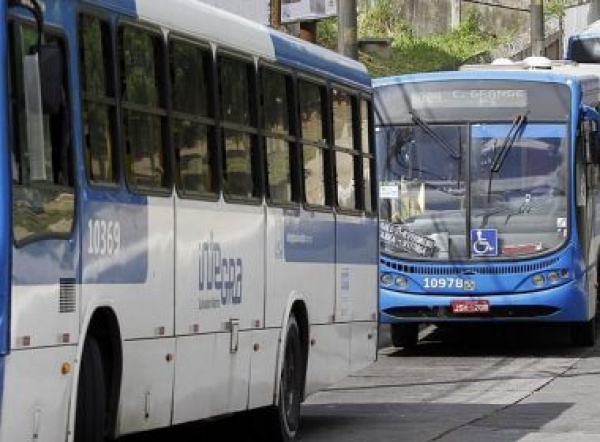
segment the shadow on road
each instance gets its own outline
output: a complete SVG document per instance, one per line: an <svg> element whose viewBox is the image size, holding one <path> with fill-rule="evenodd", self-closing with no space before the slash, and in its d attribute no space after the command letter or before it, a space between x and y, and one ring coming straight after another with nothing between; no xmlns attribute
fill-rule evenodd
<svg viewBox="0 0 600 442"><path fill-rule="evenodd" d="M449 430L468 429L470 433L476 433L478 428L487 430L491 427L497 429L493 442L516 442L528 434L535 432L567 411L574 404L566 403L522 404L513 405L508 410L504 406L489 404L449 404L383 403L357 403L349 404L309 405L304 408L300 440L306 442L361 441L409 441L414 442L434 440ZM482 439L469 438L470 442Z"/></svg>
<svg viewBox="0 0 600 442"><path fill-rule="evenodd" d="M569 328L563 324L522 324L450 324L430 327L429 332L421 339L416 347L411 349L396 349L389 347L384 351L386 355L392 357L410 356L469 357L494 356L563 357L585 357L596 352L596 348L575 347L571 344Z"/></svg>

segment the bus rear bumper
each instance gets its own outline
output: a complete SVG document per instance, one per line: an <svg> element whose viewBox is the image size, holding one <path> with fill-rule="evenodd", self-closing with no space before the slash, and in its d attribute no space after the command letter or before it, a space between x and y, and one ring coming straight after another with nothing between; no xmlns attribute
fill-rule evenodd
<svg viewBox="0 0 600 442"><path fill-rule="evenodd" d="M417 322L479 322L492 321L497 322L512 321L527 322L532 321L565 322L588 321L594 313L589 307L591 303L583 288L583 284L572 281L564 285L534 292L505 295L491 295L465 296L413 294L393 291L380 288L380 323ZM484 300L489 302L489 313L474 313L458 314L453 312L452 306L453 302L463 300Z"/></svg>

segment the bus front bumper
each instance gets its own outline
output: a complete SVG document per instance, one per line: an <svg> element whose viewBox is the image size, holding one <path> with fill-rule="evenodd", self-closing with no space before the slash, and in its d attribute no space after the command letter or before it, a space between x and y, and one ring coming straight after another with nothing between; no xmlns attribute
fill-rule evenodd
<svg viewBox="0 0 600 442"><path fill-rule="evenodd" d="M470 296L464 296L421 294L414 294L394 291L380 288L380 323L415 322L424 322L433 323L437 322L528 321L571 322L589 320L595 312L589 307L597 300L590 301L582 284L575 281L571 281L563 285L533 292L502 295L489 295L481 294ZM483 313L454 313L452 306L455 301L487 301L489 305L489 312Z"/></svg>

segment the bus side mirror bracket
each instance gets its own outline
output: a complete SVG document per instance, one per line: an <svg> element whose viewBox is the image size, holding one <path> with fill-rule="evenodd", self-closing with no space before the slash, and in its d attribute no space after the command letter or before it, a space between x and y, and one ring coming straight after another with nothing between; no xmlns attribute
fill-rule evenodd
<svg viewBox="0 0 600 442"><path fill-rule="evenodd" d="M39 47L38 57L41 86L41 97L43 110L46 115L56 115L61 109L64 103L63 80L63 69L61 48L56 45L43 45Z"/></svg>

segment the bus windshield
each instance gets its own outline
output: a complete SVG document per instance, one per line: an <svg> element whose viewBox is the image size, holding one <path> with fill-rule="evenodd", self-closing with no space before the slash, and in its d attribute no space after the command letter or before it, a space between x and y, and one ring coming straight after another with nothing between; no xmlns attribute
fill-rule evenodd
<svg viewBox="0 0 600 442"><path fill-rule="evenodd" d="M532 123L523 124L506 152L500 167L494 171L493 165L512 126L509 120L501 123L452 125L446 124L428 124L429 128L461 154L454 156L425 131L422 126L406 125L380 127L377 133L379 146L388 146L380 156L381 242L383 252L403 258L449 260L483 259L535 255L557 247L564 241L567 234L567 171L566 124Z"/></svg>

